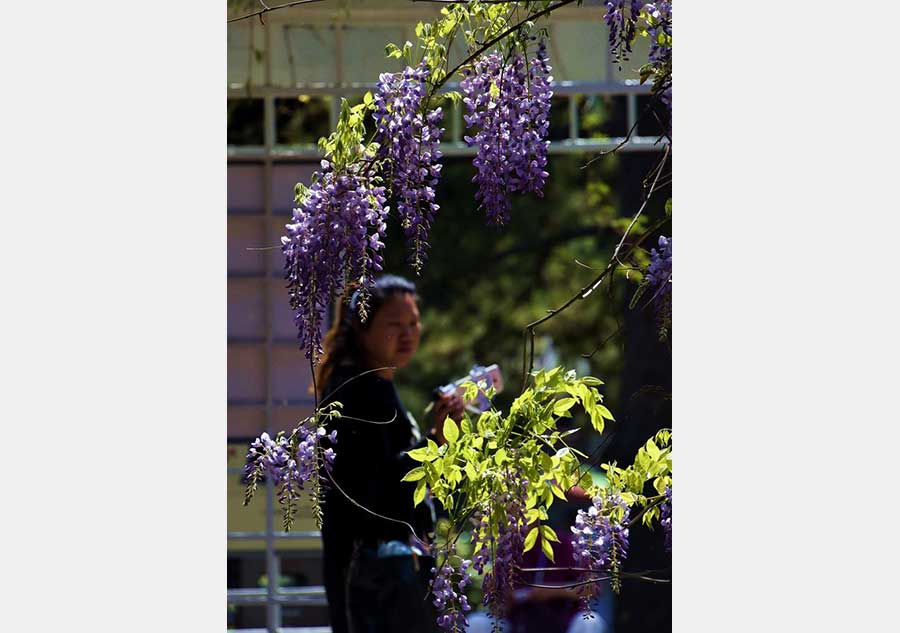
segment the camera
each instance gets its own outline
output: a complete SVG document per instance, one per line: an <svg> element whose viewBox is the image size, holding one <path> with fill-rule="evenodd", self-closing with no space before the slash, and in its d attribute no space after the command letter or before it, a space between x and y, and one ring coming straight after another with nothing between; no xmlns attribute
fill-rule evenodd
<svg viewBox="0 0 900 633"><path fill-rule="evenodd" d="M485 392L486 388L494 387L495 393L500 393L503 389L503 379L501 371L497 364L492 364L488 366L474 365L467 375L435 389L432 394L432 401L455 392L463 399L465 395L465 388L463 384L470 381L476 384L485 383L484 390L480 388L477 397L473 400L465 402L466 409L473 413L482 413L490 408L491 403ZM433 405L433 401L425 411L429 412Z"/></svg>

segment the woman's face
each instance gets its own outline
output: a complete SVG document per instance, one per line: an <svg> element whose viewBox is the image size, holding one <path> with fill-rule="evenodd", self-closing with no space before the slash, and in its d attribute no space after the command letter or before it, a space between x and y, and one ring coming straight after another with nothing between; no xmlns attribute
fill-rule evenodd
<svg viewBox="0 0 900 633"><path fill-rule="evenodd" d="M368 328L360 332L360 341L368 365L372 368L389 367L402 368L407 364L418 348L421 327L419 319L419 313L413 293L401 292L391 295L371 318Z"/></svg>

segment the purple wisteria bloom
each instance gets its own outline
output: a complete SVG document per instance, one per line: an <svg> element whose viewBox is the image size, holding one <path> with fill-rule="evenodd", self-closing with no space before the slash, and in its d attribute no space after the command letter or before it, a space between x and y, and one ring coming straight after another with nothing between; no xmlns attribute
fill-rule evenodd
<svg viewBox="0 0 900 633"><path fill-rule="evenodd" d="M662 1L645 4L644 9L647 20L647 31L650 42L649 60L654 66L663 68L670 67L672 62L672 3L668 1ZM661 101L671 112L672 104L672 87L671 74L669 73L659 84L654 86L654 91L658 94Z"/></svg>
<svg viewBox="0 0 900 633"><path fill-rule="evenodd" d="M660 507L660 522L665 533L665 545L666 551L671 552L672 548L672 490L671 486L666 486L664 493L666 498Z"/></svg>
<svg viewBox="0 0 900 633"><path fill-rule="evenodd" d="M306 192L298 208L294 209L292 222L286 226L287 235L282 237L282 248L285 258L285 276L299 341L307 356L315 361L321 353L321 333L323 317L331 300L340 297L351 280L360 283L362 290L358 304L361 316L365 316L367 301L365 289L371 285L377 272L382 270L382 250L388 210L384 187L375 185L358 164L349 166L346 173L336 173L328 161L321 161L322 171L315 174L315 182Z"/></svg>
<svg viewBox="0 0 900 633"><path fill-rule="evenodd" d="M608 572L612 574L613 589L618 587L617 575L628 554L629 540L629 531L627 524L629 520L630 508L617 494L607 497L595 497L587 511L579 510L576 516L575 523L570 529L574 536L572 542L574 551L573 558L578 566L587 568L594 572ZM600 588L597 584L589 584L587 591L593 592Z"/></svg>
<svg viewBox="0 0 900 633"><path fill-rule="evenodd" d="M607 10L603 18L609 29L608 45L610 54L615 62L619 63L628 60L632 52L632 44L635 37L638 17L645 3L641 0L610 0L606 2Z"/></svg>
<svg viewBox="0 0 900 633"><path fill-rule="evenodd" d="M375 141L379 143L379 157L387 160L389 176L399 218L411 250L411 264L418 273L427 258L428 235L439 206L435 201L435 191L441 170L439 144L444 130L440 125L443 118L442 108L437 108L426 112L428 89L427 85L428 69L424 63L414 68L408 67L402 72L381 74L374 97L375 111L373 115L376 125Z"/></svg>
<svg viewBox="0 0 900 633"><path fill-rule="evenodd" d="M467 125L476 130L474 136L465 136L464 140L470 146L477 146L477 153L473 163L477 170L473 180L478 186L476 198L491 224L505 224L509 219L510 205L509 192L532 192L542 198L546 176L550 102L552 95L550 69L545 43L541 41L534 57L528 60L520 53L513 53L507 62L497 51L478 59L471 68L464 69L460 86L467 111L464 118Z"/></svg>
<svg viewBox="0 0 900 633"><path fill-rule="evenodd" d="M276 485L279 503L285 506L285 529L288 529L296 508L295 503L300 497L302 492L312 483L313 504L317 501L316 490L319 484L319 467L330 468L335 459L335 452L331 447L323 449L321 441L327 437L324 428L308 420L288 436L280 432L274 440L265 432L252 442L247 455L244 475L248 485L245 504L249 501L258 484L268 478Z"/></svg>
<svg viewBox="0 0 900 633"><path fill-rule="evenodd" d="M464 614L472 610L464 590L471 582L468 570L473 561L466 559L460 559L458 569L450 563L455 556L455 545L451 545L437 553L437 560L441 563L440 571L436 568L431 569L432 576L431 589L433 596L433 604L440 614L436 621L443 630L461 633L467 630L468 622Z"/></svg>
<svg viewBox="0 0 900 633"><path fill-rule="evenodd" d="M658 242L658 249L651 249L650 256L650 263L646 272L645 281L651 294L651 301L663 308L670 303L672 288L672 238L660 236Z"/></svg>
<svg viewBox="0 0 900 633"><path fill-rule="evenodd" d="M525 512L525 500L527 496L527 481L515 467L507 470L504 479L504 491L491 493L491 503L494 508L503 508L503 515L498 523L499 533L493 545L492 569L483 576L483 604L488 607L491 614L498 620L504 615L516 581L516 568L521 565L525 539L528 530Z"/></svg>

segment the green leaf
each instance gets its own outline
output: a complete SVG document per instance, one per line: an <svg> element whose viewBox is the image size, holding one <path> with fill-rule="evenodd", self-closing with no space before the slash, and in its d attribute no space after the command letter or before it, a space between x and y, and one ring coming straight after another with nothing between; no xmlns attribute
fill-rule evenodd
<svg viewBox="0 0 900 633"><path fill-rule="evenodd" d="M544 487L541 493L541 500L544 505L548 507L552 505L554 497L549 487Z"/></svg>
<svg viewBox="0 0 900 633"><path fill-rule="evenodd" d="M427 447L421 447L423 448L414 449L407 452L408 456L412 459L420 462L425 461L429 459L429 451Z"/></svg>
<svg viewBox="0 0 900 633"><path fill-rule="evenodd" d="M417 485L413 496L414 506L418 506L424 500L426 492L426 483L424 479L421 479Z"/></svg>
<svg viewBox="0 0 900 633"><path fill-rule="evenodd" d="M539 533L538 526L534 526L528 533L525 539L524 544L524 552L528 552L535 544Z"/></svg>
<svg viewBox="0 0 900 633"><path fill-rule="evenodd" d="M641 297L645 292L649 286L647 284L643 284L638 287L633 295L631 300L629 304L629 309L634 309Z"/></svg>
<svg viewBox="0 0 900 633"><path fill-rule="evenodd" d="M553 494L562 500L566 502L566 497L564 492L554 480L553 482L549 482L550 488Z"/></svg>
<svg viewBox="0 0 900 633"><path fill-rule="evenodd" d="M416 467L408 472L401 481L417 481L425 477L425 472L424 468L420 467Z"/></svg>
<svg viewBox="0 0 900 633"><path fill-rule="evenodd" d="M509 459L506 452L505 448L501 448L494 454L494 462L499 466Z"/></svg>
<svg viewBox="0 0 900 633"><path fill-rule="evenodd" d="M553 462L551 456L544 452L541 452L539 458L541 467L544 471L548 471L552 470L553 466Z"/></svg>
<svg viewBox="0 0 900 633"><path fill-rule="evenodd" d="M658 494L664 494L665 488L667 484L664 477L656 477L654 480L653 485Z"/></svg>
<svg viewBox="0 0 900 633"><path fill-rule="evenodd" d="M577 402L576 398L568 397L556 401L553 406L553 414L556 416L568 415L568 412Z"/></svg>
<svg viewBox="0 0 900 633"><path fill-rule="evenodd" d="M459 428L453 418L447 417L444 423L443 430L443 434L448 443L452 444L456 442L459 436Z"/></svg>
<svg viewBox="0 0 900 633"><path fill-rule="evenodd" d="M546 539L541 539L541 546L543 552L551 562L555 562L554 554L552 546L550 542Z"/></svg>
<svg viewBox="0 0 900 633"><path fill-rule="evenodd" d="M548 525L542 525L540 529L541 529L541 534L543 539L554 542L560 542L554 530Z"/></svg>
<svg viewBox="0 0 900 633"><path fill-rule="evenodd" d="M614 420L613 416L607 407L600 404L596 404L594 408L602 417L610 420Z"/></svg>
<svg viewBox="0 0 900 633"><path fill-rule="evenodd" d="M647 527L651 527L653 523L658 517L660 513L659 507L657 506L652 508L651 508L646 512L642 518L642 523Z"/></svg>

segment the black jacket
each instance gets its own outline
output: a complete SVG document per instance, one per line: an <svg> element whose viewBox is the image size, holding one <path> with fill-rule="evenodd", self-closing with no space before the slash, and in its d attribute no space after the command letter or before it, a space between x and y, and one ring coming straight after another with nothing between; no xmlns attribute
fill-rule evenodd
<svg viewBox="0 0 900 633"><path fill-rule="evenodd" d="M324 391L325 403L336 401L343 403L342 417L331 422L328 431L337 430L336 455L330 476L344 492L360 504L379 514L411 524L420 538L433 529L429 507L425 503L414 509L412 500L415 482L401 482L403 475L418 464L404 453L425 444L417 425L400 401L393 382L378 377L374 372L360 375L362 370L352 366L340 366L335 368ZM409 529L402 524L377 517L356 506L341 493L326 474L324 478L328 487L323 508L323 540L325 547L351 548L355 540L370 546L376 546L378 542L392 540L409 542Z"/></svg>

